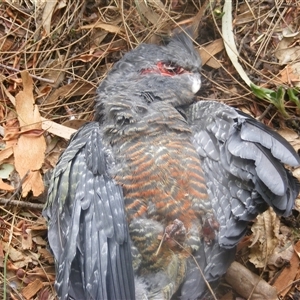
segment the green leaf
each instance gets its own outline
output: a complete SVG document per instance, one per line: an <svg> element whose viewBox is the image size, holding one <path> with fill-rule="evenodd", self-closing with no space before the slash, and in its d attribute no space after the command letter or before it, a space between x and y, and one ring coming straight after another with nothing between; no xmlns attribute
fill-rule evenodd
<svg viewBox="0 0 300 300"><path fill-rule="evenodd" d="M250 84L250 87L254 95L260 99L266 100L273 104L278 110L285 118L289 118L290 117L285 108L285 103L284 99L286 91L285 90L281 85L276 92L270 89L264 88L257 86L254 84Z"/></svg>
<svg viewBox="0 0 300 300"><path fill-rule="evenodd" d="M299 92L296 88L288 88L287 91L288 97L289 95L289 100L295 103L298 108L300 109L300 103L299 98L295 95L300 93Z"/></svg>

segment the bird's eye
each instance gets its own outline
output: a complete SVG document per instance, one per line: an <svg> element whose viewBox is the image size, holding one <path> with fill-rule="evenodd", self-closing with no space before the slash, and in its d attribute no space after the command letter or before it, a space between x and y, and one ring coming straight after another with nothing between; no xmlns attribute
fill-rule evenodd
<svg viewBox="0 0 300 300"><path fill-rule="evenodd" d="M170 62L161 62L161 61L156 64L156 67L152 68L143 69L139 72L141 72L141 74L157 73L163 76L168 76L170 77L175 75L179 75L184 73L188 73L190 72L181 67L177 65Z"/></svg>
<svg viewBox="0 0 300 300"><path fill-rule="evenodd" d="M185 70L181 67L171 63L158 62L157 65L159 71L162 75L169 76L177 75L182 74L188 71Z"/></svg>

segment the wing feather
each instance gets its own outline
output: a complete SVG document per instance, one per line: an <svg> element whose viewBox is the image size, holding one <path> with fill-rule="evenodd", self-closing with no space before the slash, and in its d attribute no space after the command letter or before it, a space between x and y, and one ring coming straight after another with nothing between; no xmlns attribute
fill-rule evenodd
<svg viewBox="0 0 300 300"><path fill-rule="evenodd" d="M192 131L192 142L199 155L206 180L208 194L220 227L216 240L209 244L203 243L193 257L188 259L186 279L182 285L181 295L183 299L193 299L196 295L204 297L205 287L205 282L199 274L198 267L202 269L206 279L211 283L215 281L226 272L235 256L235 246L246 233L248 222L252 220L260 213L266 210L269 205L280 215L287 215L291 212L295 199L299 192L299 183L282 164L288 164L295 167L300 164L299 157L290 144L275 132L249 116L233 108L217 102L200 101L186 109L186 117Z"/></svg>
<svg viewBox="0 0 300 300"><path fill-rule="evenodd" d="M299 183L284 166L285 163L294 166L300 165L300 158L289 143L278 134L249 116L233 108L218 102L206 101L200 101L189 107L186 111L186 116L192 130L192 141L199 155L206 178L208 191L215 213L220 224L219 243L222 247L230 248L236 245L243 236L249 221L255 218L257 214L263 212L270 205L278 214L286 216L290 214L295 199L299 192Z"/></svg>
<svg viewBox="0 0 300 300"><path fill-rule="evenodd" d="M56 288L59 299L134 299L134 281L130 245L130 239L125 214L122 190L107 173L108 165L113 159L102 143L102 136L98 123L92 122L82 127L72 138L67 148L60 158L56 167L53 172L48 194L48 201L43 213L48 220L48 239L56 261L57 271Z"/></svg>

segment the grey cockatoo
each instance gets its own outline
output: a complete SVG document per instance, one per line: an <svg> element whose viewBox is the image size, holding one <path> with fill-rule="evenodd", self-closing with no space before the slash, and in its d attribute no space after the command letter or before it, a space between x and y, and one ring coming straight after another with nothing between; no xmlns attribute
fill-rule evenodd
<svg viewBox="0 0 300 300"><path fill-rule="evenodd" d="M249 221L270 206L280 215L289 216L299 189L298 182L282 164L297 166L300 162L299 157L287 141L266 126L240 111L217 102L203 101L195 102L195 94L200 88L200 59L189 37L182 32L177 34L165 45L141 44L117 62L99 86L97 93L95 121L84 125L72 138L67 148L61 156L53 172L44 214L48 220L49 227L48 238L56 263L56 289L59 299L169 299L174 295L183 299L197 299L205 293L206 285L199 268L210 283L224 274L234 258L236 245L244 235Z"/></svg>

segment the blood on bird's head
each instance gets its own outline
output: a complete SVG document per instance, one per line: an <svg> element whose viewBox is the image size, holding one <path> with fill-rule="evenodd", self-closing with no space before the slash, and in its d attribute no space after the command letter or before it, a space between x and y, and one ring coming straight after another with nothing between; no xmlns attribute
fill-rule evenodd
<svg viewBox="0 0 300 300"><path fill-rule="evenodd" d="M200 88L201 84L200 73L201 61L198 53L194 46L190 36L184 32L176 33L176 34L165 43L161 45L149 44L141 44L135 49L125 54L123 58L115 64L107 76L101 83L97 91L98 95L96 102L96 119L99 120L103 117L107 116L111 105L119 105L120 111L124 111L124 105L130 107L132 111L136 107L146 104L151 106L153 102L164 102L175 108L190 104L194 101L194 95ZM151 95L151 101L147 98L140 97L139 95Z"/></svg>
<svg viewBox="0 0 300 300"><path fill-rule="evenodd" d="M138 76L142 74L156 73L165 76L170 76L183 74L188 72L193 73L199 73L201 66L201 62L199 54L195 48L189 35L183 31L176 34L162 45L148 44L141 44L136 48L126 53L121 60L117 62L109 72L108 78L112 81L117 79L122 80L129 77ZM101 91L102 86L106 86L106 78L100 85L98 90Z"/></svg>
<svg viewBox="0 0 300 300"><path fill-rule="evenodd" d="M154 68L150 68L142 70L141 69L141 74L155 73L160 74L163 76L169 76L171 77L175 75L179 75L184 73L188 73L188 71L179 66L175 65L170 62L165 63L161 61L159 61Z"/></svg>

